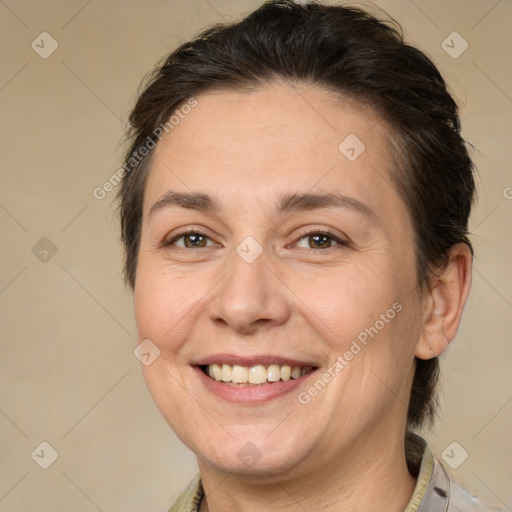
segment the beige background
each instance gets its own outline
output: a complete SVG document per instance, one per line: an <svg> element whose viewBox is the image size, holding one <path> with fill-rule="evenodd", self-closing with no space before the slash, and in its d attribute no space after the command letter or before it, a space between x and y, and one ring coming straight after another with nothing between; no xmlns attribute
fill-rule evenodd
<svg viewBox="0 0 512 512"><path fill-rule="evenodd" d="M135 340L131 295L123 288L121 248L112 207L113 191L103 201L93 198L93 189L103 184L121 164L120 141L139 81L160 57L210 23L235 18L259 5L257 0L44 1L0 0L0 137L1 143L0 234L2 242L0 275L1 341L0 433L0 512L55 511L164 511L197 470L195 460L171 432L153 405L132 352ZM376 4L402 23L407 40L425 50L440 67L460 103L465 137L475 145L474 157L479 169L480 198L471 221L477 255L473 290L458 337L442 360L443 374L442 414L433 431L425 434L438 456L455 440L470 454L468 459L450 475L491 502L512 509L512 392L510 332L512 328L511 233L512 201L511 144L512 94L511 39L512 7L511 0L376 0ZM45 471L30 456L42 441L48 441L58 453L58 459ZM470 44L467 50L455 60L440 45L455 30ZM58 49L45 60L30 46L44 30L58 42ZM44 254L48 241L35 246L43 236L51 240L58 252Z"/></svg>

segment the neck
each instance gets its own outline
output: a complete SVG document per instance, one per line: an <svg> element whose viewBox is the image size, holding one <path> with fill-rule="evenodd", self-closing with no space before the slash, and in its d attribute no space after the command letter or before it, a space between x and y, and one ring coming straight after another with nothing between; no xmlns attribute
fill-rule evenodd
<svg viewBox="0 0 512 512"><path fill-rule="evenodd" d="M361 437L348 448L336 454L331 454L322 459L326 462L312 470L300 471L298 465L291 474L261 475L257 477L249 475L237 475L221 473L204 462L198 461L206 497L201 508L201 512L260 512L277 509L283 512L301 510L342 510L346 512L354 512L362 510L366 512L383 511L402 512L411 498L416 481L408 472L404 444L404 435L398 436L391 440L389 436L383 438L372 433Z"/></svg>

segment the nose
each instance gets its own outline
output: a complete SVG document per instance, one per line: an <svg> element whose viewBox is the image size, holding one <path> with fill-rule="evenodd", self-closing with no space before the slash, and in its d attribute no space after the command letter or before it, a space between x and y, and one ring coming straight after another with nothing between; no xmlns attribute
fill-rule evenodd
<svg viewBox="0 0 512 512"><path fill-rule="evenodd" d="M231 269L216 288L217 293L211 300L209 310L210 317L213 322L227 326L243 334L251 334L263 328L283 324L289 318L290 312L289 294L285 285L270 267L264 252L254 261L249 264L235 252L230 262L232 264Z"/></svg>

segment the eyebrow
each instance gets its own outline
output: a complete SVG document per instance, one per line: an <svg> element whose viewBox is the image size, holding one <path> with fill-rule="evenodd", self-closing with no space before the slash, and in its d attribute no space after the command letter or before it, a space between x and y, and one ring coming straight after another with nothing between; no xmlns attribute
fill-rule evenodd
<svg viewBox="0 0 512 512"><path fill-rule="evenodd" d="M289 193L281 196L275 203L276 211L280 214L285 214L300 211L307 211L319 209L340 208L352 210L374 220L378 219L376 213L367 205L355 198L337 193ZM176 207L212 213L216 213L222 210L220 203L210 195L198 192L185 193L169 190L150 208L149 216L158 211L163 209Z"/></svg>

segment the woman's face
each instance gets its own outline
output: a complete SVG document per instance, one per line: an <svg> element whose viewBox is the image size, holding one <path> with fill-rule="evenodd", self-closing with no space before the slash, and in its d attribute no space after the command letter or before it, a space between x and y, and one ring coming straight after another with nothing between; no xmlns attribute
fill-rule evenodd
<svg viewBox="0 0 512 512"><path fill-rule="evenodd" d="M405 206L391 182L388 128L376 115L353 102L342 102L323 90L275 83L251 93L210 92L197 97L197 104L156 146L145 192L142 228L134 299L139 342L149 339L161 353L143 372L150 391L165 420L202 463L222 471L257 474L306 473L321 465L337 464L353 450L362 455L395 433L402 444L415 350L422 326L421 305L417 289L413 227ZM251 378L253 385L229 383L230 378L241 381ZM209 364L213 377L205 375Z"/></svg>

